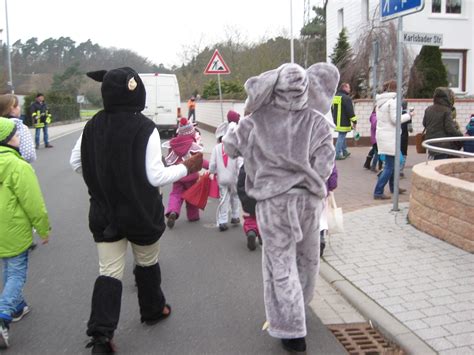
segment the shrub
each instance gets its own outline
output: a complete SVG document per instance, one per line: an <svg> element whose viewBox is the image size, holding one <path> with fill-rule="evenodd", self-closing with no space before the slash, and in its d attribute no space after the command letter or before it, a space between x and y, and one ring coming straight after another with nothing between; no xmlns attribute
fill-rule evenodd
<svg viewBox="0 0 474 355"><path fill-rule="evenodd" d="M432 98L434 91L437 87L444 87L448 86L447 71L442 61L440 47L430 46L423 46L420 52L416 58L410 72L410 77L408 87L407 96L411 98Z"/></svg>

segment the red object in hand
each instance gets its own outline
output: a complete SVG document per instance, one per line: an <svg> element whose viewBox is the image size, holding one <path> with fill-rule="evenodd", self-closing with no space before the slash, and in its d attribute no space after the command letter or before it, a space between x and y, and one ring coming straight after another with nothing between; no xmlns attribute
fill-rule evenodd
<svg viewBox="0 0 474 355"><path fill-rule="evenodd" d="M203 210L207 204L208 196L209 196L210 182L209 173L205 173L199 178L197 182L188 189L182 194L182 198L189 203Z"/></svg>
<svg viewBox="0 0 474 355"><path fill-rule="evenodd" d="M213 179L210 179L209 196L209 197L213 198L217 198L216 199L220 197L219 192L219 187L217 179L217 175L215 174Z"/></svg>

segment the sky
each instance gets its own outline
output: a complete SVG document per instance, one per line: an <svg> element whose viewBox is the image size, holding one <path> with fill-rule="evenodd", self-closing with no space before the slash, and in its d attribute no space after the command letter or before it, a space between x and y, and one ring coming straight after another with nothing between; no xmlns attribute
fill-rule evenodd
<svg viewBox="0 0 474 355"><path fill-rule="evenodd" d="M7 1L10 45L20 38L24 42L33 37L37 37L39 42L49 38L69 37L78 44L89 39L103 47L112 47L129 49L157 64L163 64L169 68L174 65L179 66L197 50L238 35L243 42L251 43L281 35L290 37L290 4L293 3L293 36L297 37L304 22L304 0L194 0L75 0L0 0L0 28L4 30L0 38L6 43L5 1ZM311 7L320 0L310 0ZM314 18L314 12L310 10L310 18Z"/></svg>

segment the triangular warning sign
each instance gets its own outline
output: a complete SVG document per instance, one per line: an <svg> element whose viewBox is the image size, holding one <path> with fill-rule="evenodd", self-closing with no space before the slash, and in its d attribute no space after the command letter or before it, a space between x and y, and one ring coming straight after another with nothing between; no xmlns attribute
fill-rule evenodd
<svg viewBox="0 0 474 355"><path fill-rule="evenodd" d="M204 74L227 74L231 73L229 68L224 61L218 50L216 49L204 72Z"/></svg>

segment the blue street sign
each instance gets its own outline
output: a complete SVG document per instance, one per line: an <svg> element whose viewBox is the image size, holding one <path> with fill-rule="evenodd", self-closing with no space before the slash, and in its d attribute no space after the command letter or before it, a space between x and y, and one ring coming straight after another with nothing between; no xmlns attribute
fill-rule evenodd
<svg viewBox="0 0 474 355"><path fill-rule="evenodd" d="M381 17L381 21L385 21L402 16L423 10L424 6L424 0L380 0Z"/></svg>

